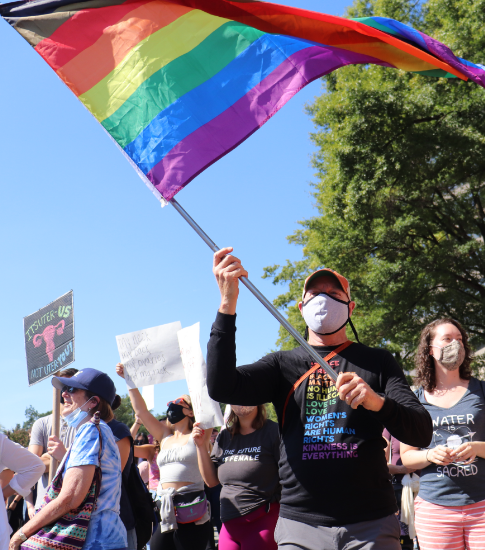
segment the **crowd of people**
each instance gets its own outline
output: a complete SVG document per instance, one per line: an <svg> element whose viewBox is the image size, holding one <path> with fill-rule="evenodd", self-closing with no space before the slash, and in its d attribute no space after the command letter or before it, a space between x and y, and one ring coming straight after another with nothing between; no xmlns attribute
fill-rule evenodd
<svg viewBox="0 0 485 550"><path fill-rule="evenodd" d="M215 548L214 526L217 530L219 550L391 550L419 548L423 550L477 550L485 547L485 384L471 375L472 356L466 332L454 319L439 319L424 327L416 354L415 392L411 388L391 352L371 347L347 339L346 328L355 307L347 279L331 269L319 269L306 279L299 308L307 326L308 342L339 375L335 383L319 364L314 364L302 348L272 353L251 364L236 367L236 314L240 277L248 274L229 247L214 254L214 272L222 298L209 338L207 357L207 386L213 400L231 404L222 429L203 429L195 418L190 396L185 394L167 403L167 418L159 421L149 410L138 388L128 390L136 421L129 427L115 419L114 413L121 401L111 377L97 369L66 369L53 376L52 384L61 391L61 424L59 437L52 435L52 415L39 419L34 423L28 450L0 435L0 482L6 504L0 513L0 550L32 549L140 550L149 544L150 550L203 550ZM14 525L11 512L23 497L25 520ZM273 403L279 423L268 420L265 402ZM49 484L51 456L60 463ZM124 367L120 362L114 370L123 379Z"/></svg>

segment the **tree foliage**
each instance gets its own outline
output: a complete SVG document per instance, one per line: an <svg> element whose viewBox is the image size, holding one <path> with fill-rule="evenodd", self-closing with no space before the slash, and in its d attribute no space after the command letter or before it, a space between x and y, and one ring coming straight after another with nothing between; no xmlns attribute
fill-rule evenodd
<svg viewBox="0 0 485 550"><path fill-rule="evenodd" d="M20 424L17 424L13 429L9 430L5 430L5 434L10 440L23 446L24 447L28 447L30 439L29 433L27 429L22 428Z"/></svg>
<svg viewBox="0 0 485 550"><path fill-rule="evenodd" d="M131 427L135 421L135 414L130 400L129 395L121 396L121 403L119 407L114 412L115 417L118 421L122 422L131 428ZM155 414L154 416L159 420L165 420L166 416L165 414ZM143 433L148 434L148 432L144 425L139 428L139 433Z"/></svg>
<svg viewBox="0 0 485 550"><path fill-rule="evenodd" d="M32 406L28 406L25 411L25 415L26 419L23 424L17 423L15 427L9 430L4 428L3 426L0 426L0 430L4 432L9 439L25 447L28 447L30 439L29 432L34 422L38 419L45 416L50 415L53 411L49 411L44 413L40 413Z"/></svg>
<svg viewBox="0 0 485 550"><path fill-rule="evenodd" d="M35 421L45 416L52 414L52 411L48 411L44 413L40 413L32 406L28 406L25 411L26 420L23 424L22 428L27 431L31 429Z"/></svg>
<svg viewBox="0 0 485 550"><path fill-rule="evenodd" d="M485 90L473 83L456 79L434 78L378 66L348 66L323 78L324 91L308 109L317 129L311 137L318 149L312 162L317 171L314 193L318 215L300 222L303 228L289 237L290 242L303 247L303 260L266 268L265 276L272 276L275 283L289 283L289 290L275 300L275 305L286 310L290 321L303 332L304 324L296 306L305 276L320 266L331 267L348 277L357 306L353 319L363 343L388 348L403 366L409 366L422 326L441 316L452 316L464 325L475 348L485 343L485 147ZM404 0L356 0L346 15L353 17L376 15L393 18L419 29L449 46L457 56L479 63L485 62L485 0L430 0L426 3ZM282 328L279 343L283 349L294 347L295 343Z"/></svg>

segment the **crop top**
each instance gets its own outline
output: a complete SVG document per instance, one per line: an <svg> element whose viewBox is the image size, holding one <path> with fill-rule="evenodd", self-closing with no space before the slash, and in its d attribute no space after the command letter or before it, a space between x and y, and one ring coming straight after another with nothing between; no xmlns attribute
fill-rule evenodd
<svg viewBox="0 0 485 550"><path fill-rule="evenodd" d="M197 450L192 436L190 436L188 442L181 446L172 447L168 449L162 449L167 438L163 440L160 451L157 458L157 462L160 472L159 488L161 488L163 483L184 482L191 483L190 487L192 491L203 490L204 486L202 477L200 473L198 465Z"/></svg>

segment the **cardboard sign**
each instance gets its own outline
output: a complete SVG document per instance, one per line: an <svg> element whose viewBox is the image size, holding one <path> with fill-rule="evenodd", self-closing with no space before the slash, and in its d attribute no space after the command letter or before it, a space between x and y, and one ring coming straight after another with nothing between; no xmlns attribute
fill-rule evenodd
<svg viewBox="0 0 485 550"><path fill-rule="evenodd" d="M197 422L200 422L202 428L207 429L223 425L223 417L219 403L211 399L208 393L207 386L207 369L200 345L199 339L200 331L200 322L194 325L180 330L177 334L187 383L195 416Z"/></svg>
<svg viewBox="0 0 485 550"><path fill-rule="evenodd" d="M67 293L43 308L32 314L24 317L24 331L27 367L29 386L41 381L70 364L74 361L74 329L73 290Z"/></svg>
<svg viewBox="0 0 485 550"><path fill-rule="evenodd" d="M181 328L180 321L117 336L116 339L121 362L125 368L125 379L129 389L138 388L183 379L185 376L178 345L177 333Z"/></svg>

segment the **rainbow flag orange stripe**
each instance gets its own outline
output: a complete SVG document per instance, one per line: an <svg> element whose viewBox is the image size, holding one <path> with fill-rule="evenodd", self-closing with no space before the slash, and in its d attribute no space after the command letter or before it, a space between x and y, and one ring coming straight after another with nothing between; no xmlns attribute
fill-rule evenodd
<svg viewBox="0 0 485 550"><path fill-rule="evenodd" d="M353 20L268 3L246 0L91 0L79 2L68 0L35 0L0 4L0 15L28 41L99 121L137 168L147 178L155 193L169 200L203 170L233 149L260 127L306 84L345 65L354 64L375 64L427 75L471 80L485 88L485 68L454 56L446 46L416 30L391 19L372 17Z"/></svg>

